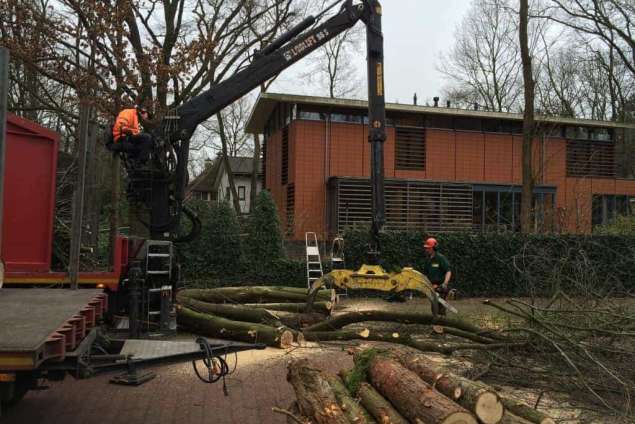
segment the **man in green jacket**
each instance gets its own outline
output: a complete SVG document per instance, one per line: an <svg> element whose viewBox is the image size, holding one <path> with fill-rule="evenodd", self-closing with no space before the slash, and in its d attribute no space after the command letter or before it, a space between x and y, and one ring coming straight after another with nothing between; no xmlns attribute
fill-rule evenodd
<svg viewBox="0 0 635 424"><path fill-rule="evenodd" d="M445 256L438 252L438 243L436 239L432 238L428 238L424 245L424 249L427 255L427 259L423 268L423 272L432 284L439 296L445 300L448 296L449 291L449 284L452 274L450 264ZM439 304L439 315L446 315L446 309L443 305Z"/></svg>

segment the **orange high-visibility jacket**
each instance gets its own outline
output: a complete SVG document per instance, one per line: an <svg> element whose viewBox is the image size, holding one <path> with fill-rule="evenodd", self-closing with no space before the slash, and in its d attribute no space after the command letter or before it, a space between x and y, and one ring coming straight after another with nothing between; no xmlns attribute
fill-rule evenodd
<svg viewBox="0 0 635 424"><path fill-rule="evenodd" d="M138 119L137 110L133 108L129 109L125 109L120 112L117 117L115 123L113 127L113 133L114 141L117 142L119 138L123 135L130 134L135 135L140 133L139 123Z"/></svg>

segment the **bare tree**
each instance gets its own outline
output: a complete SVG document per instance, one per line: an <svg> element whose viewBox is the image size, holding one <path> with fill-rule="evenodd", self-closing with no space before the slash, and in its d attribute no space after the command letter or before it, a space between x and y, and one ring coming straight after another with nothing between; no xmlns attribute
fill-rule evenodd
<svg viewBox="0 0 635 424"><path fill-rule="evenodd" d="M260 41L261 37L277 33L282 24L293 18L292 0L267 0L246 2L239 0L112 0L57 0L54 8L42 8L33 1L7 0L9 7L0 12L3 27L1 43L12 47L12 55L20 65L32 70L43 77L76 91L85 85L96 90L92 101L102 112L111 116L124 104L136 101L152 105L159 116L166 110L179 104L231 75L249 59L251 51ZM41 29L41 43L35 43L20 35L20 28L35 26ZM93 46L96 51L95 73L86 68L86 46ZM252 28L260 28L257 34Z"/></svg>
<svg viewBox="0 0 635 424"><path fill-rule="evenodd" d="M519 43L521 52L523 76L524 96L523 144L522 147L522 166L523 170L522 177L521 225L521 231L529 234L532 230L532 219L533 189L534 183L532 169L532 143L535 131L534 102L534 82L532 70L532 60L530 52L528 29L529 23L529 9L528 0L520 0L519 19Z"/></svg>
<svg viewBox="0 0 635 424"><path fill-rule="evenodd" d="M447 55L442 57L442 65L438 68L449 79L450 87L447 91L457 100L476 102L490 110L499 111L508 111L517 106L521 95L520 76L521 69L515 19L509 7L509 0L475 0L456 33L455 44Z"/></svg>
<svg viewBox="0 0 635 424"><path fill-rule="evenodd" d="M309 58L309 70L301 76L311 81L315 80L327 91L330 98L358 97L360 93L361 78L355 66L354 61L362 41L363 30L362 26L355 26L330 40Z"/></svg>
<svg viewBox="0 0 635 424"><path fill-rule="evenodd" d="M215 119L205 122L201 127L192 143L193 149L203 149L207 152L211 150L213 155L225 149L230 157L251 155L253 151L252 139L244 132L244 127L249 116L253 102L252 97L246 96L229 105L218 114ZM227 144L223 149L223 138ZM223 135L221 138L221 127L222 126ZM222 123L218 119L219 115Z"/></svg>
<svg viewBox="0 0 635 424"><path fill-rule="evenodd" d="M548 18L567 26L582 34L588 35L592 39L600 39L613 50L615 54L635 76L635 3L631 0L551 0L552 5L557 9L555 13L550 14Z"/></svg>

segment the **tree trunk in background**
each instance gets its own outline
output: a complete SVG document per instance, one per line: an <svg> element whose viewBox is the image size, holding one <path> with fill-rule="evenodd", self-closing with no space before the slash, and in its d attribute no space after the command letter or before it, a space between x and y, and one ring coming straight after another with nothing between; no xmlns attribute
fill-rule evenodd
<svg viewBox="0 0 635 424"><path fill-rule="evenodd" d="M221 113L217 113L216 116L218 122L219 128L219 134L221 139L223 159L224 166L228 177L228 181L230 188L233 205L237 215L241 213L240 203L234 181L233 174L229 160L227 144L227 139L224 128L224 124L223 119Z"/></svg>
<svg viewBox="0 0 635 424"><path fill-rule="evenodd" d="M248 212L252 211L256 201L257 196L257 192L258 174L260 170L259 162L260 156L260 138L258 134L254 134L254 149L252 163L251 187L250 194L250 201L249 203L250 207Z"/></svg>
<svg viewBox="0 0 635 424"><path fill-rule="evenodd" d="M532 66L528 40L528 0L520 0L520 7L519 38L523 71L525 105L524 110L523 133L522 164L523 171L522 180L521 223L521 233L532 233L532 227L533 182L532 163L532 144L534 133L534 82L532 72Z"/></svg>

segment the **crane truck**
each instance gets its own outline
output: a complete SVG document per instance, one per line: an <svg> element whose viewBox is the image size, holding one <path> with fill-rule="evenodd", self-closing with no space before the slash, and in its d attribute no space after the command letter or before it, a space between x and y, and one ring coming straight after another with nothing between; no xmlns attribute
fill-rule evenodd
<svg viewBox="0 0 635 424"><path fill-rule="evenodd" d="M61 379L67 372L77 377L87 370L81 360L91 348L91 327L95 327L107 309L127 310L130 336L139 337L144 330L143 323L153 322L161 332L175 331L174 298L179 282L178 267L173 257L172 243L185 242L198 236L201 224L195 213L184 204L190 141L198 125L360 21L366 25L367 54L369 142L371 146L372 222L368 261L360 270L337 270L317 281L312 288L313 292L325 285L353 288L371 288L384 291L416 290L424 294L436 305L439 300L426 277L411 268L397 274L387 274L378 263L380 247L379 235L385 220L384 204L383 145L386 138L384 92L383 38L381 26L382 10L378 0L364 0L354 4L352 0L338 0L318 15L308 17L254 55L250 64L206 91L169 111L151 132L154 148L150 165L142 167L134 166L127 153L114 143L113 150L123 158L128 181L128 196L144 210L140 219L150 234L148 239L118 237L115 247L115 269L108 274L86 273L79 275L79 285L94 288L90 290L3 288L0 292L0 400L5 404L17 401L42 378ZM68 274L43 270L24 272L7 270L4 279L5 284L25 287L40 284L68 284ZM20 310L37 305L38 314L20 314ZM340 10L324 19L325 12L341 4ZM233 346L233 350L242 350L250 346ZM52 210L46 218L52 223ZM183 217L191 222L187 226Z"/></svg>

